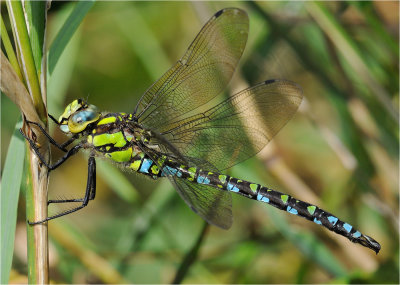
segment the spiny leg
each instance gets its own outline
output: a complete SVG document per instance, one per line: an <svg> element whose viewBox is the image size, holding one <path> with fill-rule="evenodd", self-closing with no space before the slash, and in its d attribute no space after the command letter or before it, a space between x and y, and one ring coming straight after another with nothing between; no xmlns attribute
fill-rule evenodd
<svg viewBox="0 0 400 285"><path fill-rule="evenodd" d="M54 140L40 124L36 122L26 120L26 121L28 124L32 124L38 127L44 135L48 138L49 142L55 146L62 151L66 152L69 151L64 148L72 143L72 142L76 140L76 137L74 136L69 139L65 142L61 144L60 144ZM52 119L55 120L54 117L51 116ZM56 120L57 125L59 125L59 124ZM22 131L20 128L20 132L22 133ZM25 134L24 137L26 138Z"/></svg>
<svg viewBox="0 0 400 285"><path fill-rule="evenodd" d="M60 125L60 124L57 119L56 119L50 114L48 114L49 118L52 120L54 120L52 121L58 125Z"/></svg>
<svg viewBox="0 0 400 285"><path fill-rule="evenodd" d="M69 150L67 152L64 156L60 158L57 162L52 165L46 162L44 158L41 153L40 153L38 148L33 141L28 138L23 132L21 129L20 132L29 143L31 147L35 152L38 157L39 157L40 161L48 167L49 171L53 170L60 166L63 163L70 157L78 152L81 147L82 149L82 145L79 144L73 147Z"/></svg>
<svg viewBox="0 0 400 285"><path fill-rule="evenodd" d="M84 198L72 199L67 199L53 200L49 200L47 204L56 203L61 203L80 202L84 202L86 198L86 195ZM95 178L96 176L96 166L95 159L92 157L90 157L88 162L89 168L92 167L92 170L89 170ZM94 200L96 193L96 179L93 179L92 184L92 186L89 197L89 200Z"/></svg>
<svg viewBox="0 0 400 285"><path fill-rule="evenodd" d="M46 218L46 219L40 221L32 222L28 221L28 224L33 225L40 224L59 217L64 216L77 211L87 206L90 200L92 200L95 198L96 186L96 167L95 158L90 155L88 163L88 173L87 184L85 193L85 197L82 199L57 200L49 200L48 204L51 203L55 203L78 202L82 202L82 204L77 207Z"/></svg>

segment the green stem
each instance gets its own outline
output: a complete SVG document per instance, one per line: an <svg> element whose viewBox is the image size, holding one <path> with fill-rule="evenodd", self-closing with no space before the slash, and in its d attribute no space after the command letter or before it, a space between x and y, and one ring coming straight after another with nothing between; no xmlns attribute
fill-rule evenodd
<svg viewBox="0 0 400 285"><path fill-rule="evenodd" d="M172 283L173 284L181 284L184 278L187 274L192 264L196 261L200 247L204 240L209 227L208 223L204 222L203 227L196 241L190 250L185 256L176 274Z"/></svg>

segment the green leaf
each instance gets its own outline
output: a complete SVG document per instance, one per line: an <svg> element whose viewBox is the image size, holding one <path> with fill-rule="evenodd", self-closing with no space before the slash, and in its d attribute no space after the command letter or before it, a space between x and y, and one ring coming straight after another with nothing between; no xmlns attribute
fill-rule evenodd
<svg viewBox="0 0 400 285"><path fill-rule="evenodd" d="M398 58L399 55L399 46L398 42L395 38L391 36L387 29L385 27L385 23L378 16L377 10L375 8L373 2L367 1L350 1L349 4L350 5L357 7L357 9L363 13L363 15L373 31L378 35L385 44L385 46L389 48Z"/></svg>
<svg viewBox="0 0 400 285"><path fill-rule="evenodd" d="M386 110L388 114L396 121L399 119L398 110L394 108L389 95L385 89L381 85L372 74L363 57L362 53L351 36L341 24L337 20L334 15L326 6L319 2L309 2L307 5L308 11L320 27L335 45L335 46L352 69L353 73L358 74L359 79L371 90L373 94Z"/></svg>
<svg viewBox="0 0 400 285"><path fill-rule="evenodd" d="M46 8L47 2L43 1L26 1L24 2L29 28L29 36L31 44L32 52L39 80L41 77L41 69L43 52L44 44L45 31L46 21Z"/></svg>
<svg viewBox="0 0 400 285"><path fill-rule="evenodd" d="M42 98L40 85L38 75L36 68L29 36L25 20L24 13L21 2L19 1L8 1L7 4L8 12L13 30L15 43L20 65L25 81L28 90L33 100L35 108L40 117L43 122L47 121L46 110Z"/></svg>
<svg viewBox="0 0 400 285"><path fill-rule="evenodd" d="M131 7L124 10L123 15L115 14L115 22L120 29L123 35L125 35L129 42L133 51L135 52L142 62L149 75L155 80L159 78L160 74L156 67L163 69L163 68L167 69L171 64L165 52L161 47L160 41L154 34L143 16L138 12L137 7ZM153 50L152 56L148 56L148 50ZM132 27L141 27L137 29L132 29Z"/></svg>
<svg viewBox="0 0 400 285"><path fill-rule="evenodd" d="M92 0L90 1L86 1L78 2L68 18L65 22L63 26L58 33L51 46L49 50L48 64L49 74L51 75L62 53L73 35L83 20L85 16L92 6L93 6L96 1Z"/></svg>
<svg viewBox="0 0 400 285"><path fill-rule="evenodd" d="M11 139L2 174L1 195L1 258L1 276L0 280L2 284L8 284L13 254L15 233L17 217L17 208L23 171L25 150L25 144L18 130L22 126L22 122L17 122L14 133Z"/></svg>
<svg viewBox="0 0 400 285"><path fill-rule="evenodd" d="M47 92L52 95L48 97L47 105L49 113L57 117L65 108L64 104L68 88L71 83L71 79L75 65L81 41L81 29L77 29L74 34L65 47L57 62L57 65L50 76L47 77ZM73 10L72 2L71 4L63 6L61 10L52 17L52 25L55 31L51 31L48 35L49 38L54 39L60 29L66 21L66 20ZM50 129L57 126L54 124L49 124Z"/></svg>
<svg viewBox="0 0 400 285"><path fill-rule="evenodd" d="M158 185L149 198L142 206L138 212L137 217L141 217L138 219L136 219L133 225L124 235L120 237L119 241L116 246L116 250L120 252L131 252L131 246L135 244L139 238L143 233L147 233L152 226L155 218L161 213L163 209L170 201L176 194L171 188L171 183L167 180L162 180Z"/></svg>
<svg viewBox="0 0 400 285"><path fill-rule="evenodd" d="M14 70L22 82L23 78L21 72L16 55L15 56L14 50L9 37L2 17L0 17L1 26L0 30L1 34L1 41L3 44L8 58Z"/></svg>

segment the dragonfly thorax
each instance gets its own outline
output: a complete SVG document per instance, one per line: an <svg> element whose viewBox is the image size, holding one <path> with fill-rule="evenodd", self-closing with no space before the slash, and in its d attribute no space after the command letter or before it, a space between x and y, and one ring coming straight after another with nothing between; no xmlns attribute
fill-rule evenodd
<svg viewBox="0 0 400 285"><path fill-rule="evenodd" d="M97 121L100 117L100 113L96 106L89 104L85 101L81 99L75 100L66 107L63 113L59 118L58 121L60 125L60 129L65 133L74 134L79 133L85 130L90 123Z"/></svg>
<svg viewBox="0 0 400 285"><path fill-rule="evenodd" d="M91 149L94 155L109 158L113 161L119 163L123 163L122 167L125 167L134 161L136 161L142 154L144 149L150 148L150 133L135 122L133 114L119 113L102 113L98 119L87 126L81 134L84 142L84 148Z"/></svg>

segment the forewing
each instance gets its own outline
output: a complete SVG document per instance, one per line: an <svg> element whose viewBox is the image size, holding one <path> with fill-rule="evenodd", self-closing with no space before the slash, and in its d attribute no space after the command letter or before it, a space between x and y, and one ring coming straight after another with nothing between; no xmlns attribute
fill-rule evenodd
<svg viewBox="0 0 400 285"><path fill-rule="evenodd" d="M135 111L139 123L147 128L160 133L168 129L169 124L182 118L184 114L206 103L223 91L230 80L244 49L247 40L249 25L247 14L242 10L235 8L227 8L218 12L206 23L181 59L145 92L138 104Z"/></svg>
<svg viewBox="0 0 400 285"><path fill-rule="evenodd" d="M300 86L287 80L269 80L240 92L214 107L204 112L177 122L161 135L179 150L184 156L197 158L201 161L207 161L220 170L228 168L258 153L279 131L292 117L295 113L302 100L302 90ZM170 150L164 149L165 153Z"/></svg>

